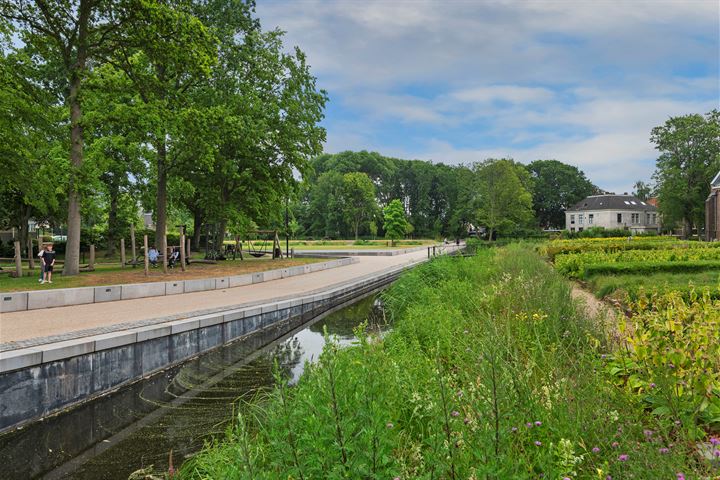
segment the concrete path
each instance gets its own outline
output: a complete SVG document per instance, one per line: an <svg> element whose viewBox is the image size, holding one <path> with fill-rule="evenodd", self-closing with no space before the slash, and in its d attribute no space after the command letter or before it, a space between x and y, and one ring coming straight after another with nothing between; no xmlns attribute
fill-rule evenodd
<svg viewBox="0 0 720 480"><path fill-rule="evenodd" d="M235 306L239 304L254 303L283 297L298 296L321 289L330 287L393 267L427 258L427 250L418 251L402 255L373 257L369 256L358 257L358 263L328 270L256 284L218 290L91 304L60 307L44 310L32 310L0 314L0 345L44 337L58 337L83 331L165 317L207 309Z"/></svg>

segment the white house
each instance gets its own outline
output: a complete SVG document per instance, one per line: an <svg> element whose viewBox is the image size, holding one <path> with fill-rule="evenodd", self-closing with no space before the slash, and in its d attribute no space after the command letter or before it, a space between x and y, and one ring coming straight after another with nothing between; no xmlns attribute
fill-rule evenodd
<svg viewBox="0 0 720 480"><path fill-rule="evenodd" d="M566 229L572 232L580 231L593 227L600 227L608 229L624 229L632 233L660 232L660 218L656 207L631 195L606 194L589 196L566 211Z"/></svg>

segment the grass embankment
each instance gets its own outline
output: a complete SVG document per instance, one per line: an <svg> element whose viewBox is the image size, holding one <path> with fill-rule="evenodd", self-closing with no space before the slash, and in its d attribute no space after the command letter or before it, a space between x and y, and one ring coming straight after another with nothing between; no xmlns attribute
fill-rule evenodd
<svg viewBox="0 0 720 480"><path fill-rule="evenodd" d="M294 240L290 242L290 248L297 250L348 250L379 249L402 249L418 247L437 244L438 240L427 239L405 240L398 240L392 246L390 240L378 239L380 240L360 240L356 241L352 240ZM284 249L285 243L281 241Z"/></svg>
<svg viewBox="0 0 720 480"><path fill-rule="evenodd" d="M279 259L273 260L269 257L256 259L251 256L242 261L238 260L219 261L215 264L191 263L184 273L179 266L168 270L168 274L164 274L161 267L151 268L148 277L144 275L143 265L139 265L134 268L130 266L122 268L118 265L109 265L97 264L94 272L82 272L78 275L69 277L61 276L62 266L56 266L52 284L40 284L38 280L40 271L37 264L35 270L24 270L25 276L18 278L13 278L8 275L0 275L0 291L8 292L13 291L38 290L136 283L143 283L229 276L288 267L323 261L322 259L301 258L293 259Z"/></svg>
<svg viewBox="0 0 720 480"><path fill-rule="evenodd" d="M703 472L712 467L698 460L684 441L683 428L647 415L637 398L612 384L601 357L611 349L600 326L583 313L570 298L570 285L528 247L515 245L499 249L481 250L475 258L440 258L405 275L385 294L386 305L395 322L394 331L382 339L361 335L357 347L341 349L331 344L295 387L280 386L250 405L241 406L237 420L225 437L183 465L180 479L296 478L301 479L360 478L407 479L614 478L676 478L677 472Z"/></svg>

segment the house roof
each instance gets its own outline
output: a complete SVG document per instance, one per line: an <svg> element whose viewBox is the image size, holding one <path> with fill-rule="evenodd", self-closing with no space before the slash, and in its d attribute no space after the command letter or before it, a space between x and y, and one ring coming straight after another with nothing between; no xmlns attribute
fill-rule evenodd
<svg viewBox="0 0 720 480"><path fill-rule="evenodd" d="M716 187L720 187L720 172L718 172L711 182L711 187L716 188Z"/></svg>
<svg viewBox="0 0 720 480"><path fill-rule="evenodd" d="M649 203L643 201L632 195L620 195L609 194L605 195L596 195L587 197L567 210L570 211L603 210L632 210L655 211L658 209Z"/></svg>

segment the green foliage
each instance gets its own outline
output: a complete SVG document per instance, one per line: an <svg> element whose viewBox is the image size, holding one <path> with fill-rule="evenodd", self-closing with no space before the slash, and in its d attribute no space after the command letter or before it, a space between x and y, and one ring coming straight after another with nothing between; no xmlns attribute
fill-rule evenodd
<svg viewBox="0 0 720 480"><path fill-rule="evenodd" d="M475 210L475 218L478 224L488 229L488 239L492 240L496 232L500 234L510 234L530 224L533 218L532 201L532 179L524 168L510 159L490 159L474 165L474 177L475 197L473 203Z"/></svg>
<svg viewBox="0 0 720 480"><path fill-rule="evenodd" d="M562 229L565 225L565 210L586 197L595 193L598 189L586 178L584 173L576 167L554 160L536 160L526 166L533 179L533 207L537 220L542 227Z"/></svg>
<svg viewBox="0 0 720 480"><path fill-rule="evenodd" d="M604 238L590 238L579 240L554 240L542 246L541 251L553 261L556 255L563 254L597 251L610 252L625 250L648 250L674 248L688 249L697 248L719 248L720 244L712 243L688 242L684 242L672 237L652 236L650 237L641 237L637 239L633 237L628 237L616 238L612 237Z"/></svg>
<svg viewBox="0 0 720 480"><path fill-rule="evenodd" d="M710 298L709 291L693 293L686 299L676 292L670 292L650 299L644 296L629 305L632 315L625 335L630 348L620 350L608 365L608 370L615 375L632 391L639 395L656 416L683 423L695 438L703 438L704 432L695 426L703 425L712 428L720 425L720 344L715 336L720 329L720 300Z"/></svg>
<svg viewBox="0 0 720 480"><path fill-rule="evenodd" d="M342 180L342 196L343 210L346 220L352 225L356 241L359 237L359 227L373 217L377 208L375 201L375 187L368 175L360 172L351 172L343 175Z"/></svg>
<svg viewBox="0 0 720 480"><path fill-rule="evenodd" d="M409 223L407 221L403 204L398 199L394 199L384 208L384 219L383 230L384 228L386 238L390 238L394 246L395 241L404 237L407 232Z"/></svg>
<svg viewBox="0 0 720 480"><path fill-rule="evenodd" d="M720 169L720 111L713 110L704 116L697 114L673 117L667 120L664 125L653 128L650 139L660 153L657 161L655 177L660 212L665 225L671 225L682 222L686 227L685 234L689 236L691 227L701 228L705 223L704 202L709 192L709 183Z"/></svg>
<svg viewBox="0 0 720 480"><path fill-rule="evenodd" d="M321 357L291 389L278 377L278 386L252 404L240 406L238 418L225 439L219 439L183 465L179 478L458 478L595 478L599 477L671 478L678 472L708 474L712 466L690 457L692 447L685 445L682 429L654 423L652 439L642 433L650 420L624 390L614 387L603 372L599 353L606 348L604 336L595 323L579 314L571 300L569 285L526 246L482 250L475 258L439 258L406 274L383 295L388 314L394 319L394 331L381 338L365 333L364 325L357 328L358 344L345 349L330 341ZM659 449L673 443L666 454ZM627 461L617 459L626 453Z"/></svg>

